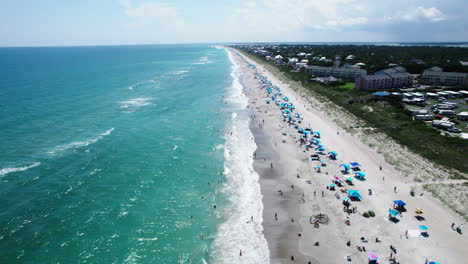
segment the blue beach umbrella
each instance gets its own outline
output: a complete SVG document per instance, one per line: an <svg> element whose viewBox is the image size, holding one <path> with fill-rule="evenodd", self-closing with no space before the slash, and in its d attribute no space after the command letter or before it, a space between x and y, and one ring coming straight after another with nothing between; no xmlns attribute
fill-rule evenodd
<svg viewBox="0 0 468 264"><path fill-rule="evenodd" d="M355 172L355 176L362 178L363 178L367 175L363 172L357 171L359 172Z"/></svg>
<svg viewBox="0 0 468 264"><path fill-rule="evenodd" d="M332 151L327 154L329 154L334 156L337 157L338 155L336 151ZM315 140L317 140L316 138Z"/></svg>
<svg viewBox="0 0 468 264"><path fill-rule="evenodd" d="M324 151L326 150L322 147L318 147L320 148L316 148L315 151Z"/></svg>
<svg viewBox="0 0 468 264"><path fill-rule="evenodd" d="M389 212L388 213L394 216L396 216L400 214L401 213L395 210L391 209L387 211Z"/></svg>
<svg viewBox="0 0 468 264"><path fill-rule="evenodd" d="M400 200L396 200L392 202L398 206L405 206L406 204L404 201Z"/></svg>
<svg viewBox="0 0 468 264"><path fill-rule="evenodd" d="M419 225L419 228L422 230L427 231L428 229L428 227L424 225Z"/></svg>
<svg viewBox="0 0 468 264"><path fill-rule="evenodd" d="M362 200L362 196L360 194L357 190L348 190L348 196L351 198L356 198L360 200Z"/></svg>
<svg viewBox="0 0 468 264"><path fill-rule="evenodd" d="M348 164L342 164L340 165L338 166L340 167L344 167L342 168L346 171L350 170L350 165Z"/></svg>

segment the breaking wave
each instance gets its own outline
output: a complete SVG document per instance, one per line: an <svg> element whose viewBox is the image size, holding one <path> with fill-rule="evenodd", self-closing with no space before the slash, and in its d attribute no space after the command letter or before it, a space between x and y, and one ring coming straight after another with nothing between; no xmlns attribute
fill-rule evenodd
<svg viewBox="0 0 468 264"><path fill-rule="evenodd" d="M81 141L72 142L67 144L58 146L53 149L54 150L49 151L49 154L54 155L56 155L65 151L69 149L75 149L85 147L92 144L96 143L104 137L109 135L116 129L112 128L100 134L97 137Z"/></svg>
<svg viewBox="0 0 468 264"><path fill-rule="evenodd" d="M214 257L215 263L248 263L263 264L270 263L268 244L263 234L263 206L258 174L253 170L253 160L252 156L257 147L254 141L249 126L250 121L246 110L248 99L243 92L243 88L239 80L240 72L239 66L233 61L230 53L228 53L233 66L231 76L233 80L231 86L228 90L228 100L237 110L232 113L227 129L230 133L225 134L226 141L224 148L224 174L227 181L221 190L231 203L222 212L226 221L220 225L214 241ZM242 257L239 256L239 250L242 250ZM250 221L252 216L255 221Z"/></svg>
<svg viewBox="0 0 468 264"><path fill-rule="evenodd" d="M16 172L25 171L32 168L39 166L42 163L38 162L36 162L31 165L22 167L10 168L4 168L0 170L0 176L3 176L9 173Z"/></svg>

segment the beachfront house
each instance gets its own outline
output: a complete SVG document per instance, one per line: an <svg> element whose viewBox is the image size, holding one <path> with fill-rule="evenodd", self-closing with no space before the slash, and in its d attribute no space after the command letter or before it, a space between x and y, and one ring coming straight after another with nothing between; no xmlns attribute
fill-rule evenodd
<svg viewBox="0 0 468 264"><path fill-rule="evenodd" d="M294 67L296 66L296 62L297 63L300 61L296 58L290 58L288 62L288 66L290 67Z"/></svg>
<svg viewBox="0 0 468 264"><path fill-rule="evenodd" d="M277 64L282 65L286 63L283 61L283 57L280 55L278 55L274 57L274 63Z"/></svg>

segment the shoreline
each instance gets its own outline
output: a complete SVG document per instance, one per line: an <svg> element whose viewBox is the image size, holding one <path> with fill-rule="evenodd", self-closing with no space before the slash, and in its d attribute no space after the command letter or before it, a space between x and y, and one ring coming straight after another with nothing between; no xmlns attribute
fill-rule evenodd
<svg viewBox="0 0 468 264"><path fill-rule="evenodd" d="M368 252L376 252L384 263L390 254L388 247L392 245L399 249L397 260L406 263L423 263L426 257L430 260L452 263L464 259L468 255L462 250L468 243L465 235L457 235L448 228L451 222L463 222L458 216L454 215L428 193L424 192L424 196L414 197L409 196L410 182L373 150L353 135L343 131L319 110L313 109L306 99L302 98L249 58L243 55L241 60L237 51L231 50L242 69L245 81L249 87L248 95L251 109L257 113L250 126L258 148L254 168L260 176L260 183L264 206L263 219L264 233L269 245L271 263L293 263L289 257L294 256L295 262L302 263L331 263L346 262L346 257L350 256L353 263L366 263L368 254L357 251L356 246L362 244L358 239L363 236L369 239ZM324 145L340 153L338 160L330 162L321 173L316 173L306 151L295 144L294 130L281 120L278 107L273 104L269 105L265 103L265 91L258 88L258 81L252 78L254 70L246 67L244 60L256 65L258 70L276 85L281 87L282 93L291 98L300 113L304 116L304 127L308 122L316 130L322 131ZM358 182L353 188L360 191L365 199L357 205L358 214L350 214L351 226L345 225L343 220L346 215L342 210L341 200L334 198L336 194L343 196L340 192L329 192L326 188L332 175L340 176L338 164L357 161L363 164L365 172L371 175L366 182ZM431 239L417 241L422 238L400 239L401 235L407 230L417 229L417 222L409 216L401 220L399 224L389 223L385 213L395 199L403 199L409 204L408 215L415 208L423 207L427 212L424 216L431 220L424 223L431 227ZM309 218L319 213L325 215L330 219L328 223L315 228L309 222ZM363 218L362 212L371 208L378 215L374 218ZM274 212L278 212L286 222L274 221ZM258 120L266 119L263 128L258 128ZM367 188L372 188L374 194L370 196L366 195ZM268 164L275 162L272 175ZM392 192L395 185L403 194ZM377 236L382 242L378 243L372 242ZM283 190L284 196L278 195L279 188ZM286 130L287 137L279 136ZM444 215L444 219L437 219L439 215ZM347 240L351 242L351 246L346 245ZM379 166L383 166L383 171L379 171ZM293 183L294 191L289 188ZM318 241L320 246L313 246ZM268 151L273 153L265 156ZM318 195L313 195L314 190Z"/></svg>

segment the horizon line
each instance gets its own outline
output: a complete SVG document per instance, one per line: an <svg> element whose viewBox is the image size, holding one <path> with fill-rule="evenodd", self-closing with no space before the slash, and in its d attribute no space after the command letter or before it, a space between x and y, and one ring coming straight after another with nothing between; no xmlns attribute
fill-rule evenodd
<svg viewBox="0 0 468 264"><path fill-rule="evenodd" d="M89 44L77 45L38 45L10 46L0 46L0 48L27 48L68 47L99 47L122 46L135 46L164 45L199 45L203 44L212 45L220 45L243 44L292 44L325 43L347 43L351 44L358 43L367 43L396 44L438 44L468 44L468 40L466 41L268 41L262 42L258 41L248 42L249 41L241 42L192 42L170 43L157 43L135 44L97 44L93 45Z"/></svg>

